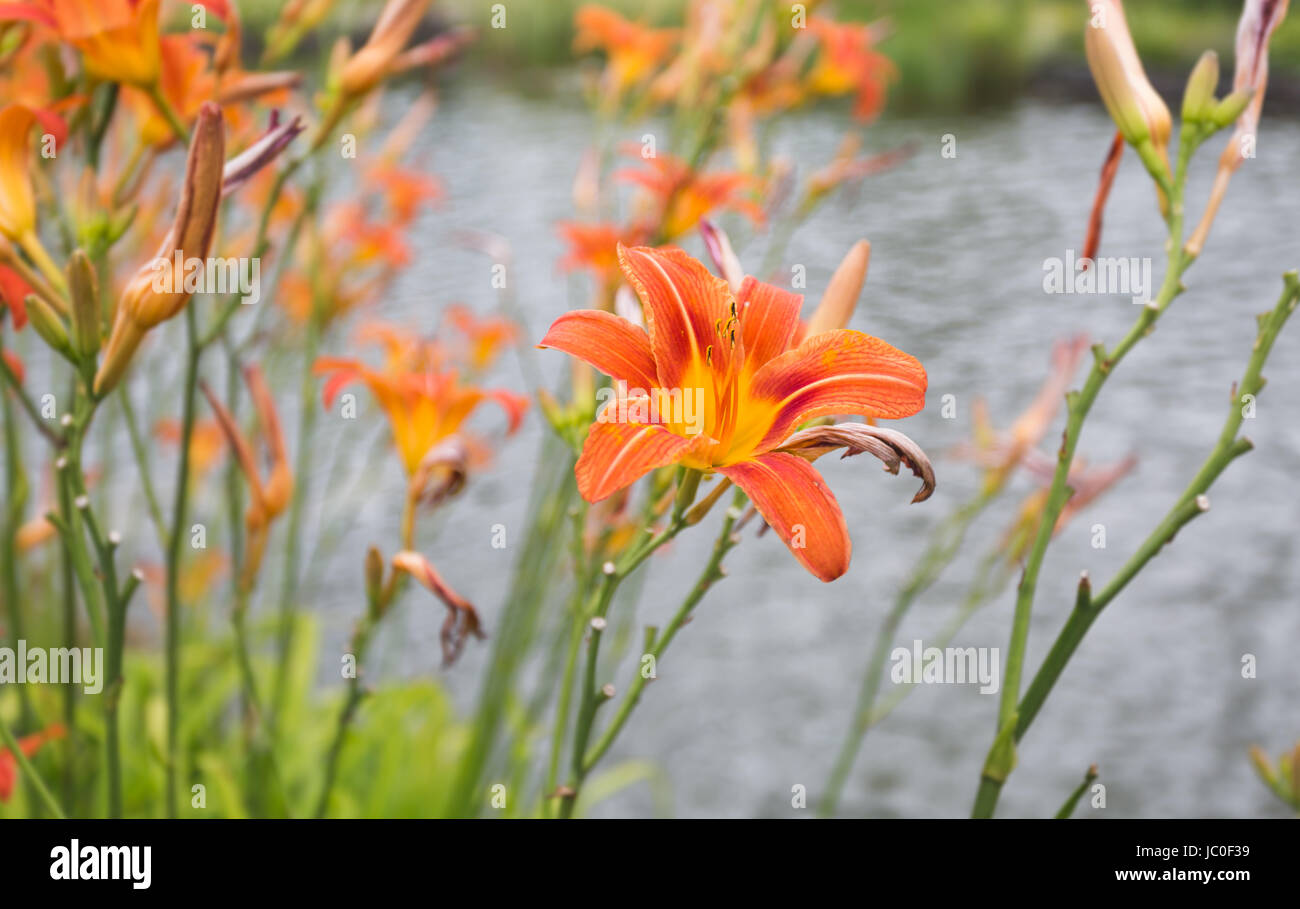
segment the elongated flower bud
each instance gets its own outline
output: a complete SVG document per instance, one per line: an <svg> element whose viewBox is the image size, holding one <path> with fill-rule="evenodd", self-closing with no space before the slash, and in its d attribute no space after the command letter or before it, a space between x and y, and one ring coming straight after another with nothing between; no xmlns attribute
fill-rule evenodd
<svg viewBox="0 0 1300 909"><path fill-rule="evenodd" d="M1184 93L1182 109L1182 119L1188 123L1198 123L1209 119L1216 105L1216 94L1219 77L1219 65L1217 55L1213 50L1207 50L1202 54L1189 77Z"/></svg>
<svg viewBox="0 0 1300 909"><path fill-rule="evenodd" d="M1236 118L1237 126L1219 160L1219 165L1209 199L1201 219L1184 248L1188 255L1197 256L1201 252L1233 174L1246 158L1254 156L1258 123L1268 81L1269 59L1268 53L1271 36L1288 11L1290 0L1246 0L1236 35L1234 83L1232 93L1219 102L1212 114L1215 123L1225 125L1229 116Z"/></svg>
<svg viewBox="0 0 1300 909"><path fill-rule="evenodd" d="M70 338L67 329L59 315L41 298L33 294L26 297L25 304L27 318L36 333L53 349L68 357L74 356Z"/></svg>
<svg viewBox="0 0 1300 909"><path fill-rule="evenodd" d="M340 85L344 95L355 96L366 93L386 76L411 37L432 0L389 0L364 47L348 60L341 71Z"/></svg>
<svg viewBox="0 0 1300 909"><path fill-rule="evenodd" d="M210 249L222 194L224 159L224 124L220 107L208 102L200 110L191 143L181 196L174 222L155 257L144 265L129 282L117 304L112 332L95 383L95 394L102 395L113 388L123 375L144 335L154 327L178 314L191 296L184 289L183 275L174 273L174 263L192 258L204 259Z"/></svg>
<svg viewBox="0 0 1300 909"><path fill-rule="evenodd" d="M870 259L871 245L867 240L858 240L845 256L833 275L822 298L808 323L805 337L812 337L830 330L846 328L855 309L866 279Z"/></svg>
<svg viewBox="0 0 1300 909"><path fill-rule="evenodd" d="M72 304L71 308L73 336L76 351L83 357L92 357L99 351L102 339L98 291L94 268L84 251L78 249L72 254L67 267L67 275Z"/></svg>
<svg viewBox="0 0 1300 909"><path fill-rule="evenodd" d="M1094 0L1090 5L1092 15L1085 31L1085 47L1088 63L1103 102L1126 141L1138 148L1149 140L1164 158L1172 127L1169 110L1147 78L1127 25L1122 4L1117 0Z"/></svg>

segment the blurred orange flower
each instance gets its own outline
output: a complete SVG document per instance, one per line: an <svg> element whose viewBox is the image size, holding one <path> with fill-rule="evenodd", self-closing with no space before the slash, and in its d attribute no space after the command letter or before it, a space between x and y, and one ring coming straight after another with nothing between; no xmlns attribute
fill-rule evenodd
<svg viewBox="0 0 1300 909"><path fill-rule="evenodd" d="M617 95L630 87L645 82L667 58L679 40L680 32L675 29L656 29L627 20L613 10L597 5L584 5L576 12L574 20L577 32L574 43L574 50L581 53L599 49L607 55L606 90Z"/></svg>
<svg viewBox="0 0 1300 909"><path fill-rule="evenodd" d="M512 433L518 428L528 404L526 397L501 389L488 390L463 383L457 371L444 365L444 354L435 343L422 340L410 333L384 325L370 327L366 335L381 342L386 352L386 361L382 369L374 369L356 358L320 357L315 364L315 372L326 377L323 392L324 407L331 407L340 390L355 381L361 381L368 387L388 416L399 455L409 476L415 476L422 462L442 441L459 432L466 419L485 401L493 401L502 407L508 418L508 432Z"/></svg>
<svg viewBox="0 0 1300 909"><path fill-rule="evenodd" d="M79 51L87 73L97 79L147 87L157 83L161 69L158 18L159 0L30 0L30 2L0 4L0 21L22 19L46 26Z"/></svg>
<svg viewBox="0 0 1300 909"><path fill-rule="evenodd" d="M646 159L647 169L626 169L616 174L616 178L641 186L649 192L665 240L672 240L693 229L703 217L718 209L738 211L757 224L764 223L764 213L753 197L760 183L750 174L726 172L702 173L693 169L683 160L667 154L660 154Z"/></svg>
<svg viewBox="0 0 1300 909"><path fill-rule="evenodd" d="M815 16L807 25L820 41L820 52L808 79L808 88L821 95L838 96L853 93L855 97L853 115L860 120L869 120L879 113L884 103L886 86L894 74L893 64L886 57L874 50L875 37L871 25L838 22Z"/></svg>

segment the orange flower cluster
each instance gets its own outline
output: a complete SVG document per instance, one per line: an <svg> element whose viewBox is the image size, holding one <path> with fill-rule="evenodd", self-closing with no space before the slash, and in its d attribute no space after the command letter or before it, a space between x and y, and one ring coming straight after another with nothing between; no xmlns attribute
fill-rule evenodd
<svg viewBox="0 0 1300 909"><path fill-rule="evenodd" d="M785 162L763 160L756 137L759 122L819 98L854 96L853 116L864 124L880 112L893 71L890 62L874 48L882 30L872 25L836 22L824 15L808 15L804 6L742 0L690 0L681 28L661 28L630 20L604 6L584 5L575 16L577 52L600 52L606 61L595 90L603 116L633 119L666 107L677 135L690 137L690 145L680 151L656 148L651 141L623 151L644 160L636 167L615 170L612 181L637 189L625 217L613 216L615 187L604 185L603 149L585 157L575 184L575 202L584 219L558 225L570 248L560 267L587 270L595 280L597 308L612 310L620 278L615 247L675 243L707 218L730 212L743 215L757 230L766 227L773 211L789 194L790 172ZM858 142L847 142L837 159L812 177L794 216L802 217L833 188L897 163L898 155L857 157ZM722 151L729 151L733 166L721 168L710 163Z"/></svg>

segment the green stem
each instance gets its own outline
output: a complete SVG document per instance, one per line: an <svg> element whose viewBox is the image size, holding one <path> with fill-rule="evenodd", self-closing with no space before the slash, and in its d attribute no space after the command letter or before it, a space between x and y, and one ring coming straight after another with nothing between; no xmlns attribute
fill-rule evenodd
<svg viewBox="0 0 1300 909"><path fill-rule="evenodd" d="M553 727L549 765L543 791L544 804L556 794L564 740L568 727L576 669L583 636L583 627L579 613L584 582L589 578L584 534L588 509L584 500L573 509L571 535L574 581L574 587L567 612L570 618L569 640Z"/></svg>
<svg viewBox="0 0 1300 909"><path fill-rule="evenodd" d="M1115 368L1135 345L1153 329L1156 322L1182 289L1181 276L1191 260L1182 249L1183 219L1183 197L1187 167L1192 152L1202 137L1185 128L1181 135L1180 148L1174 179L1169 187L1168 262L1163 282L1155 300L1143 306L1141 314L1126 336L1108 353L1099 345L1094 350L1094 364L1081 391L1067 394L1067 424L1047 502L1019 586L1008 649L995 739L983 772L983 777L1004 781L1014 762L1013 751L1005 748L1021 691L1021 679L1038 577L1059 516L1072 494L1068 484L1068 477L1085 420L1102 387ZM975 813L979 816L993 807L985 788L981 785L981 796L977 798Z"/></svg>
<svg viewBox="0 0 1300 909"><path fill-rule="evenodd" d="M836 758L819 811L824 818L834 814L844 787L860 752L864 738L872 722L873 709L878 695L883 667L901 622L917 598L933 584L956 556L970 526L996 496L1000 487L987 489L949 516L937 530L918 562L908 582L900 591L893 607L876 638L874 647L861 683L851 725Z"/></svg>
<svg viewBox="0 0 1300 909"><path fill-rule="evenodd" d="M180 756L180 608L179 578L182 542L186 533L190 471L190 445L194 430L198 369L201 352L194 306L186 306L187 352L182 402L182 420L172 514L171 531L166 556L165 666L167 706L166 808L168 818L178 816L177 784Z"/></svg>
<svg viewBox="0 0 1300 909"><path fill-rule="evenodd" d="M159 84L156 83L145 88L145 92L152 102L157 110L164 118L178 141L183 145L189 141L189 131L163 93Z"/></svg>
<svg viewBox="0 0 1300 909"><path fill-rule="evenodd" d="M41 801L49 812L59 819L67 819L61 807L19 746L6 722L0 719L0 738L16 761L21 772L36 792Z"/></svg>
<svg viewBox="0 0 1300 909"><path fill-rule="evenodd" d="M1285 288L1274 309L1260 318L1260 329L1244 374L1237 388L1238 399L1233 402L1216 444L1193 479L1168 513L1107 585L1093 597L1086 577L1081 581L1075 607L1024 695L1013 711L1012 741L1017 744L1027 731L1088 630L1102 611L1166 544L1172 541L1181 527L1209 508L1205 494L1230 463L1253 448L1248 438L1238 436L1244 416L1241 395L1258 395L1264 384L1262 370L1277 337L1300 300L1300 283L1294 271L1285 275ZM1006 775L989 775L987 766L977 796L974 812L979 817L991 817Z"/></svg>
<svg viewBox="0 0 1300 909"><path fill-rule="evenodd" d="M361 685L362 663L374 629L374 625L368 613L359 622L352 639L352 654L356 662L354 675L348 680L348 689L337 719L334 736L326 759L325 778L317 803L314 815L317 819L323 818L328 810L329 800L337 779L338 766L347 733L355 717L364 695Z"/></svg>
<svg viewBox="0 0 1300 909"><path fill-rule="evenodd" d="M313 367L318 352L321 329L318 308L315 304L307 323L307 334L300 380L299 419L294 477L294 489L287 524L284 565L279 605L278 666L274 691L273 716L278 717L283 711L289 685L289 667L295 633L301 545L301 526L304 501L307 497L313 450L312 440L317 412Z"/></svg>
<svg viewBox="0 0 1300 909"><path fill-rule="evenodd" d="M19 641L25 637L24 618L19 595L17 537L29 495L29 485L23 465L18 431L9 394L0 388L0 403L3 407L5 460L6 468L5 484L8 502L0 529L0 594L5 602L8 618L11 645L16 651ZM26 686L19 686L20 733L35 729L36 720Z"/></svg>
<svg viewBox="0 0 1300 909"><path fill-rule="evenodd" d="M603 580L591 597L591 605L577 619L588 628L587 654L570 758L570 777L560 807L560 817L571 817L583 782L589 770L585 759L597 708L607 699L596 682L600 647L606 625L606 616L619 586L632 573L654 552L688 525L685 516L699 482L699 471L683 470L679 478L677 495L670 520L664 528L625 553L618 563L608 562L603 566Z"/></svg>
<svg viewBox="0 0 1300 909"><path fill-rule="evenodd" d="M719 534L715 541L710 558L691 590L665 627L642 657L651 656L657 664L679 630L690 618L694 609L715 582L723 578L722 559L740 540L732 531L744 499L744 493L738 490L735 501L726 514ZM656 676L646 674L643 665L636 674L614 717L597 742L590 748L582 762L584 773L589 773L609 750L635 708L648 681Z"/></svg>
<svg viewBox="0 0 1300 909"><path fill-rule="evenodd" d="M1083 780L1067 798L1055 815L1055 819L1066 819L1070 818L1089 786L1098 778L1097 765L1091 765L1086 773Z"/></svg>
<svg viewBox="0 0 1300 909"><path fill-rule="evenodd" d="M167 544L167 530L152 479L152 473L149 458L126 385L124 383L119 389L118 397L128 430L128 434L149 513L159 538L159 542L165 551Z"/></svg>

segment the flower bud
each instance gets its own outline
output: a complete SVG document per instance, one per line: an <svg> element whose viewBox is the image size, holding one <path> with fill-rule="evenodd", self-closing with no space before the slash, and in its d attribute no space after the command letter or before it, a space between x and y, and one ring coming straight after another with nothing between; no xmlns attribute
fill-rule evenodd
<svg viewBox="0 0 1300 909"><path fill-rule="evenodd" d="M343 67L340 78L340 88L346 96L358 96L371 90L389 73L398 55L404 48L430 4L430 0L389 0L366 43Z"/></svg>
<svg viewBox="0 0 1300 909"><path fill-rule="evenodd" d="M1213 50L1207 50L1202 54L1190 75L1184 93L1182 109L1182 120L1188 123L1199 123L1209 119L1216 105L1215 95L1219 78L1219 65L1217 55Z"/></svg>
<svg viewBox="0 0 1300 909"><path fill-rule="evenodd" d="M819 304L808 322L805 337L813 337L824 332L847 327L858 302L867 274L870 259L871 245L867 240L858 240L845 256L835 271Z"/></svg>
<svg viewBox="0 0 1300 909"><path fill-rule="evenodd" d="M1222 128L1232 124L1242 115L1253 98L1254 92L1248 89L1233 92L1218 101L1207 115L1209 120L1218 128Z"/></svg>
<svg viewBox="0 0 1300 909"><path fill-rule="evenodd" d="M221 110L215 103L205 103L200 110L190 146L181 197L173 224L154 258L145 264L128 283L117 304L112 331L95 382L95 393L100 396L112 389L122 377L144 335L154 327L179 313L190 297L184 290L182 276L173 274L173 261L206 257L214 235L217 215L222 196L224 159L224 123Z"/></svg>
<svg viewBox="0 0 1300 909"><path fill-rule="evenodd" d="M1122 5L1118 0L1097 0L1093 4L1093 15L1085 30L1085 49L1088 62L1102 100L1126 141L1138 148L1149 140L1164 158L1172 127L1168 108L1148 80L1128 29Z"/></svg>
<svg viewBox="0 0 1300 909"><path fill-rule="evenodd" d="M96 277L93 266L84 251L78 249L72 254L67 267L67 275L72 304L71 308L73 336L77 352L83 357L92 357L99 352L101 341L101 326L99 301Z"/></svg>
<svg viewBox="0 0 1300 909"><path fill-rule="evenodd" d="M61 317L41 298L33 294L26 297L25 304L27 317L34 330L52 348L67 357L72 358L74 354L68 332Z"/></svg>

